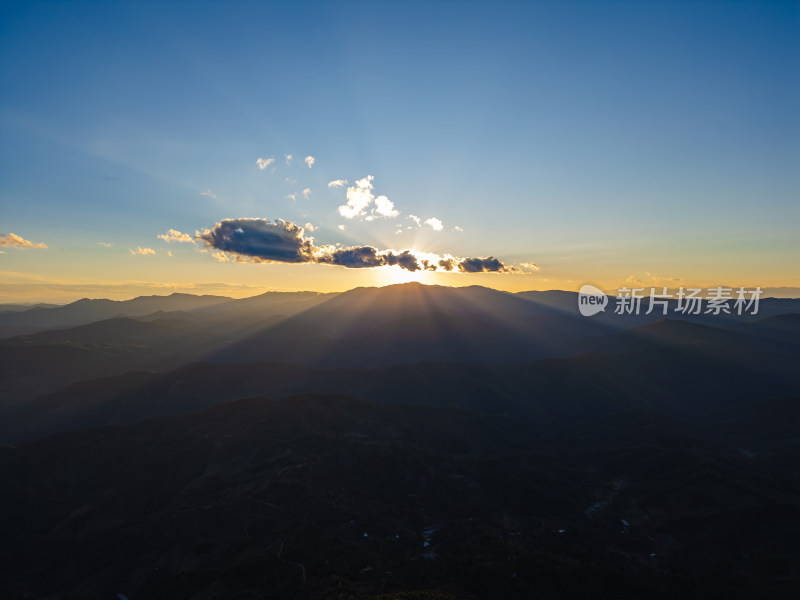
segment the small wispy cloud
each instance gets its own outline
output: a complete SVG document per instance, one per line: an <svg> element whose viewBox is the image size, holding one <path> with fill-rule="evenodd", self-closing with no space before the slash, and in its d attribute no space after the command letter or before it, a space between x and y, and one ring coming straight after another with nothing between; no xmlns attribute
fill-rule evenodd
<svg viewBox="0 0 800 600"><path fill-rule="evenodd" d="M308 168L312 168L316 161L314 157L309 155L304 158L304 161Z"/></svg>
<svg viewBox="0 0 800 600"><path fill-rule="evenodd" d="M285 197L293 202L297 201L296 200L296 194L292 193L289 194Z"/></svg>
<svg viewBox="0 0 800 600"><path fill-rule="evenodd" d="M312 223L308 222L304 224L304 230L309 232L312 233L318 230L318 227L314 226Z"/></svg>
<svg viewBox="0 0 800 600"><path fill-rule="evenodd" d="M113 246L113 243L105 242L101 242L103 241L99 242L98 243L98 244L106 248L109 248Z"/></svg>
<svg viewBox="0 0 800 600"><path fill-rule="evenodd" d="M532 272L541 270L541 268L538 264L531 262L522 262L524 263L520 263L520 268L521 267L525 270Z"/></svg>
<svg viewBox="0 0 800 600"><path fill-rule="evenodd" d="M285 157L285 163L287 166L291 164L293 159L293 155L291 154L286 154Z"/></svg>
<svg viewBox="0 0 800 600"><path fill-rule="evenodd" d="M346 228L347 227L343 224L339 224L337 227L339 230L344 231Z"/></svg>
<svg viewBox="0 0 800 600"><path fill-rule="evenodd" d="M0 247L7 247L20 249L35 248L47 248L48 246L44 243L35 243L25 239L18 235L13 233L4 234L0 233Z"/></svg>
<svg viewBox="0 0 800 600"><path fill-rule="evenodd" d="M441 220L437 218L433 217L426 220L425 224L430 226L433 230L437 231L441 231L443 228L443 224Z"/></svg>
<svg viewBox="0 0 800 600"><path fill-rule="evenodd" d="M155 255L156 253L154 249L150 248L137 247L136 249L129 249L130 254L135 255Z"/></svg>
<svg viewBox="0 0 800 600"><path fill-rule="evenodd" d="M331 181L327 184L328 188L341 187L343 187L348 184L348 180L344 179L339 179Z"/></svg>
<svg viewBox="0 0 800 600"><path fill-rule="evenodd" d="M311 189L309 188L305 188L302 192L304 199L308 199L311 193Z"/></svg>
<svg viewBox="0 0 800 600"><path fill-rule="evenodd" d="M205 196L214 199L216 199L216 195L209 189L205 191L200 193L201 196Z"/></svg>
<svg viewBox="0 0 800 600"><path fill-rule="evenodd" d="M461 227L457 225L453 227L453 230L459 232L463 232L463 228L461 228Z"/></svg>
<svg viewBox="0 0 800 600"><path fill-rule="evenodd" d="M413 221L414 221L417 226L421 226L421 218L415 215L411 214L407 216L407 218Z"/></svg>
<svg viewBox="0 0 800 600"><path fill-rule="evenodd" d="M259 157L256 162L258 167L260 170L264 170L275 162L275 158L270 158L266 159Z"/></svg>
<svg viewBox="0 0 800 600"><path fill-rule="evenodd" d="M288 183L297 183L297 179L296 178L288 177L289 176L285 177L285 181Z"/></svg>
<svg viewBox="0 0 800 600"><path fill-rule="evenodd" d="M168 243L176 242L187 243L191 243L194 241L191 235L183 233L177 230L173 229L169 229L165 234L158 234L157 237L163 240Z"/></svg>

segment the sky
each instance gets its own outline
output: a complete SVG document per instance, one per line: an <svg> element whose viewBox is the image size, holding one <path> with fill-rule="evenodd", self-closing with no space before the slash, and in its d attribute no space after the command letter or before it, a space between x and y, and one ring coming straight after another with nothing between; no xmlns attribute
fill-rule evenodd
<svg viewBox="0 0 800 600"><path fill-rule="evenodd" d="M448 285L484 285L504 290L577 289L586 282L610 290L624 285L800 287L800 1L636 2L1 2L0 22L0 301L68 301L84 297L122 298L175 291L245 296L272 290L337 290L410 281Z"/></svg>

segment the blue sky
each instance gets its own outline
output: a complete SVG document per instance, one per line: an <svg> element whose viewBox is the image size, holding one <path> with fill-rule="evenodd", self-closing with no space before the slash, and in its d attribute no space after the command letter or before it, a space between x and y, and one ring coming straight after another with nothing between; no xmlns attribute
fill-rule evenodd
<svg viewBox="0 0 800 600"><path fill-rule="evenodd" d="M542 269L521 275L435 275L449 285L477 283L510 289L574 288L591 280L609 288L630 277L701 284L800 285L799 205L800 175L800 5L796 2L644 2L382 2L2 3L0 33L0 232L47 244L47 249L4 247L0 267L9 283L2 292L13 297L13 284L99 285L105 282L170 285L208 282L268 289L337 289L388 282L379 271L315 265L221 264L191 245L169 244L155 237L171 228L192 234L226 218L277 218L316 225L317 244L368 245L463 256L496 256L508 264L535 263ZM345 202L346 188L328 188L327 182L346 178L350 183L372 174L375 194L389 197L400 216L369 221L342 218L336 208ZM444 228L417 227L409 215L440 218ZM136 247L154 248L156 255L130 255ZM258 157L276 159L268 169L257 169ZM301 161L306 155L316 157L311 169Z"/></svg>

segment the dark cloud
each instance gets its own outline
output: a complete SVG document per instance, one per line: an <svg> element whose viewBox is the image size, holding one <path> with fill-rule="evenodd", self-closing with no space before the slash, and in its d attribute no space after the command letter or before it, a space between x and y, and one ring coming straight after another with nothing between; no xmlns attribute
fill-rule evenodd
<svg viewBox="0 0 800 600"><path fill-rule="evenodd" d="M321 251L317 256L316 262L354 268L377 267L386 264L384 257L380 255L375 248L368 246L363 246L359 247L355 247L336 249L321 249Z"/></svg>
<svg viewBox="0 0 800 600"><path fill-rule="evenodd" d="M418 259L410 251L406 250L399 254L395 254L391 252L387 252L384 254L385 264L390 265L397 265L405 269L413 272L421 269Z"/></svg>
<svg viewBox="0 0 800 600"><path fill-rule="evenodd" d="M478 272L508 272L510 269L499 260L491 256L486 258L465 258L458 263L458 269L463 272L473 273Z"/></svg>
<svg viewBox="0 0 800 600"><path fill-rule="evenodd" d="M234 261L253 262L319 263L354 268L365 268L396 265L410 271L426 270L431 271L440 270L472 273L479 272L517 272L517 268L507 266L494 257L482 258L457 258L449 257L434 261L419 258L408 249L398 253L391 250L380 251L370 246L339 247L335 246L315 246L312 239L305 237L303 228L287 221L279 220L273 223L265 219L244 218L240 219L225 219L203 232L197 232L195 237L210 248L230 254Z"/></svg>
<svg viewBox="0 0 800 600"><path fill-rule="evenodd" d="M272 224L268 219L240 218L242 219L225 219L195 236L210 247L219 250L252 258L258 261L300 263L313 262L315 248L311 240L303 237L303 229L293 223L280 220Z"/></svg>

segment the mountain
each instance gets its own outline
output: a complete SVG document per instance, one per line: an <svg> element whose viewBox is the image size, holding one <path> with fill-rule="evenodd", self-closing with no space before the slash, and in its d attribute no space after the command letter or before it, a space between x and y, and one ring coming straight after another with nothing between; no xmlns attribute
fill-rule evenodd
<svg viewBox="0 0 800 600"><path fill-rule="evenodd" d="M449 362L430 362L361 369L322 369L278 362L230 364L197 363L166 372L134 372L114 377L83 381L5 411L0 428L0 440L7 443L34 439L51 432L98 425L131 423L149 416L174 414L207 408L220 402L254 394L278 398L301 393L350 394L381 403L406 403L467 408L489 413L510 415L542 430L570 422L632 408L653 409L696 422L709 412L762 398L800 393L800 374L796 372L797 353L782 352L758 338L693 323L665 320L639 328L584 341L593 352L568 357L547 359L516 366L471 365ZM446 341L449 333L434 329L435 335ZM278 346L286 348L285 337Z"/></svg>
<svg viewBox="0 0 800 600"><path fill-rule="evenodd" d="M276 401L258 397L223 403L205 411L146 420L131 426L95 428L57 435L19 447L0 447L0 512L9 516L0 545L0 586L6 597L238 598L534 598L614 597L619 598L789 598L796 585L800 515L783 473L706 438L692 426L647 410L620 411L534 436L517 420L454 408L375 404L345 396L304 395Z"/></svg>
<svg viewBox="0 0 800 600"><path fill-rule="evenodd" d="M52 308L33 308L25 311L0 314L0 331L4 328L15 328L19 330L26 327L33 331L44 328L60 328L90 323L122 315L131 317L146 315L157 311L188 310L208 307L230 301L228 297L208 295L195 295L179 293L174 293L167 296L143 296L124 301L118 301L103 299L84 299L65 305ZM15 335L21 335L23 331L18 331Z"/></svg>
<svg viewBox="0 0 800 600"><path fill-rule="evenodd" d="M132 369L153 368L169 369L200 358L224 342L225 338L195 322L183 319L162 319L144 321L128 318L113 318L77 327L33 333L0 341L0 405L17 404L37 395L51 391L80 380L121 373Z"/></svg>
<svg viewBox="0 0 800 600"><path fill-rule="evenodd" d="M540 306L511 294L477 286L454 288L413 283L375 288L359 288L333 296L271 327L256 330L239 341L207 357L214 362L243 362L279 360L310 366L331 367L383 366L433 360L460 361L477 364L520 364L537 358L562 355L571 351L570 340L576 336L599 335L613 330L573 315L564 315L546 306Z"/></svg>

